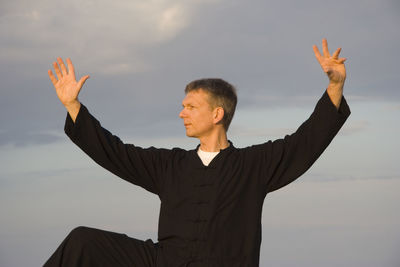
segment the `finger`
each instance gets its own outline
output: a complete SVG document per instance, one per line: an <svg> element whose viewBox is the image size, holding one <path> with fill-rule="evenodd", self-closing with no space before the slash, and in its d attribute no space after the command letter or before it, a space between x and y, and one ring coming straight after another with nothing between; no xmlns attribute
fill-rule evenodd
<svg viewBox="0 0 400 267"><path fill-rule="evenodd" d="M343 64L347 59L348 58L340 58L338 61L339 64Z"/></svg>
<svg viewBox="0 0 400 267"><path fill-rule="evenodd" d="M65 65L61 58L59 58L61 57L57 58L59 64L61 68L61 70L63 75L67 75L68 73Z"/></svg>
<svg viewBox="0 0 400 267"><path fill-rule="evenodd" d="M330 53L329 53L327 40L324 38L323 37L322 44L322 45L324 57L330 57Z"/></svg>
<svg viewBox="0 0 400 267"><path fill-rule="evenodd" d="M74 67L70 58L67 58L67 64L69 72L69 74L73 75L74 79L75 77L75 72Z"/></svg>
<svg viewBox="0 0 400 267"><path fill-rule="evenodd" d="M58 80L60 80L63 76L61 72L57 63L58 62L54 62L53 64Z"/></svg>
<svg viewBox="0 0 400 267"><path fill-rule="evenodd" d="M51 70L48 70L48 74L50 79L54 86L56 86L57 80Z"/></svg>
<svg viewBox="0 0 400 267"><path fill-rule="evenodd" d="M341 48L338 48L334 53L332 56L334 59L338 59L339 53L341 52Z"/></svg>
<svg viewBox="0 0 400 267"><path fill-rule="evenodd" d="M83 86L86 81L86 80L91 76L88 75L84 76L80 79L78 83L78 87L79 89Z"/></svg>
<svg viewBox="0 0 400 267"><path fill-rule="evenodd" d="M322 57L318 48L316 45L313 45L313 49L316 57L319 62L321 58Z"/></svg>

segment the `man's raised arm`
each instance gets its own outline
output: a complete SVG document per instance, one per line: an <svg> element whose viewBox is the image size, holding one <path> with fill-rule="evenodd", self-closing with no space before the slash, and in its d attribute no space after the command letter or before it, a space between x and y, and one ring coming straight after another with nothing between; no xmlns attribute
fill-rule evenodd
<svg viewBox="0 0 400 267"><path fill-rule="evenodd" d="M346 77L346 71L344 63L347 58L339 58L339 54L342 48L338 48L331 57L328 48L327 40L324 38L322 42L323 55L321 55L316 45L313 46L314 51L316 58L320 64L323 70L328 76L330 82L327 89L327 92L333 104L339 109L342 97L343 92L343 88Z"/></svg>
<svg viewBox="0 0 400 267"><path fill-rule="evenodd" d="M68 70L61 59L57 57L57 62L54 62L54 66L56 78L50 69L48 72L49 76L55 88L57 95L61 102L66 108L70 116L66 116L64 131L73 142L98 164L109 171L125 180L141 187L160 196L163 186L163 179L165 176L165 162L169 160L171 156L171 151L166 149L157 149L152 147L147 149L136 146L132 144L125 144L116 136L102 127L99 121L91 115L85 105L79 102L78 97L80 91L84 83L90 76L83 76L78 82L75 77L74 68L70 59L67 59Z"/></svg>
<svg viewBox="0 0 400 267"><path fill-rule="evenodd" d="M57 58L58 64L55 61L53 64L57 78L56 78L51 70L48 70L48 74L55 88L58 97L67 110L74 123L79 112L81 105L78 99L78 96L81 89L86 80L89 78L89 75L83 76L77 83L75 75L74 67L70 59L67 58L68 71L61 58Z"/></svg>

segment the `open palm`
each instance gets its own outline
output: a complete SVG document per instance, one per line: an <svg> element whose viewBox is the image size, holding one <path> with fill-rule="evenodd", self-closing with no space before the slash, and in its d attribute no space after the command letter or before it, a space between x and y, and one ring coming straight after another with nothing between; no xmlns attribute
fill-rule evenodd
<svg viewBox="0 0 400 267"><path fill-rule="evenodd" d="M57 58L58 64L55 61L53 64L57 78L54 75L51 70L48 70L48 74L55 88L58 97L62 103L62 104L66 106L73 102L78 100L78 96L81 89L86 80L89 78L89 75L84 76L77 82L76 80L74 66L69 58L67 59L68 71L61 58Z"/></svg>
<svg viewBox="0 0 400 267"><path fill-rule="evenodd" d="M316 58L320 64L323 70L328 76L331 83L339 84L344 82L346 78L346 71L344 63L347 58L339 58L339 54L342 48L338 48L331 57L328 48L327 40L323 38L322 45L323 51L323 55L321 55L316 45L313 46L314 51Z"/></svg>

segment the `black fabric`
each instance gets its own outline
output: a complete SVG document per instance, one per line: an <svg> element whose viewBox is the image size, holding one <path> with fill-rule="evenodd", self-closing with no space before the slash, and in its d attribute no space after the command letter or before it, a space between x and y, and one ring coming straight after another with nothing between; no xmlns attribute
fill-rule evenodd
<svg viewBox="0 0 400 267"><path fill-rule="evenodd" d="M81 266L115 267L124 266L150 267L155 266L158 256L160 262L160 252L158 246L149 239L144 241L129 237L126 235L82 226L74 229L70 233L61 244L54 253L44 265L44 267L72 266L76 267Z"/></svg>
<svg viewBox="0 0 400 267"><path fill-rule="evenodd" d="M310 167L330 143L351 112L344 97L338 111L325 91L310 117L294 133L283 138L244 148L235 148L231 141L229 147L221 151L208 166L204 166L195 149L187 151L179 148L169 149L143 148L129 144L125 144L118 138L102 127L98 121L89 113L83 104L74 123L67 114L65 131L74 143L99 164L116 175L159 196L161 202L158 235L158 241L165 257L165 266L201 266L214 267L258 266L261 240L261 219L263 202L267 194L284 186L295 180Z"/></svg>

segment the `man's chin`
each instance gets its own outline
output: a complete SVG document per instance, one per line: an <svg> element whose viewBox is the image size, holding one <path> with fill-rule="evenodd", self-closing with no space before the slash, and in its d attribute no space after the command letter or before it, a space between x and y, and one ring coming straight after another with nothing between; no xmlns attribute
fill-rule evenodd
<svg viewBox="0 0 400 267"><path fill-rule="evenodd" d="M189 137L196 138L197 136L195 134L188 131L186 131L186 136Z"/></svg>

